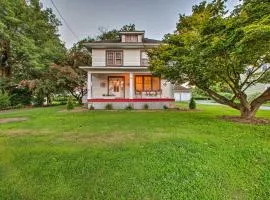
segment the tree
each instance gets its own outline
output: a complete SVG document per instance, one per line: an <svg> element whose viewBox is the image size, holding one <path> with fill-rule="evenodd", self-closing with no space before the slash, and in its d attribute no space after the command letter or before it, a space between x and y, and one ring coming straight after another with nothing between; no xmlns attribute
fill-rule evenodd
<svg viewBox="0 0 270 200"><path fill-rule="evenodd" d="M39 0L32 0L27 3L23 0L15 0L11 1L5 0L0 0L0 56L1 60L0 65L2 69L3 75L6 75L16 82L27 79L33 79L38 77L42 71L47 70L51 63L58 62L63 59L66 50L58 35L58 28L61 24L59 20L56 18L51 9L41 9Z"/></svg>
<svg viewBox="0 0 270 200"><path fill-rule="evenodd" d="M171 81L180 83L187 82L198 87L219 103L227 105L240 111L243 118L251 118L255 117L257 111L262 104L270 100L270 88L267 89L256 98L249 102L246 92L246 90L255 84L269 82L270 78L270 5L268 0L243 0L243 3L233 10L229 16L226 10L224 0L215 0L211 3L202 2L202 3L193 7L193 13L189 16L181 15L174 33L166 35L164 41L165 44L153 50L149 50L150 64L150 68L154 74L161 75ZM216 91L217 85L229 89L233 96L232 98L225 97Z"/></svg>
<svg viewBox="0 0 270 200"><path fill-rule="evenodd" d="M122 32L127 31L125 32L135 31L136 29L135 24L126 24L128 25L124 25L122 28L118 29L107 30L107 29L103 27L99 28L100 34L97 36L95 40L113 40L120 39L119 34L119 32L124 31Z"/></svg>

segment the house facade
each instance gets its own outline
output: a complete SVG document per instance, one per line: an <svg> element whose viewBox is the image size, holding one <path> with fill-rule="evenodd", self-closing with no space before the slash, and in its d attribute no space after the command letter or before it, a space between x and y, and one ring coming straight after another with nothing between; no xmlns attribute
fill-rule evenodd
<svg viewBox="0 0 270 200"><path fill-rule="evenodd" d="M114 109L123 109L129 106L133 107L135 109L143 109L146 105L150 109L162 109L165 107L174 107L173 88L171 83L158 77L152 75L148 68L148 57L146 51L147 49L156 47L160 45L160 41L149 39L144 37L145 33L144 31L135 31L131 32L120 32L120 40L110 40L98 41L85 44L85 47L92 52L92 66L81 66L80 68L87 71L87 102L88 108L93 107L96 109L103 109L110 103Z"/></svg>

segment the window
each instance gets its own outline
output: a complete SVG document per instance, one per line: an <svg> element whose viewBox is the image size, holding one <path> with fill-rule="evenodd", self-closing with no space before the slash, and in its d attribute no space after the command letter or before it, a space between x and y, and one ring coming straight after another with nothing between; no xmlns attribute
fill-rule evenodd
<svg viewBox="0 0 270 200"><path fill-rule="evenodd" d="M123 52L121 51L107 51L106 56L107 65L114 65L119 66L123 64Z"/></svg>
<svg viewBox="0 0 270 200"><path fill-rule="evenodd" d="M161 78L157 77L150 76L144 75L140 76L135 76L135 90L138 91L156 91L160 90L160 79Z"/></svg>
<svg viewBox="0 0 270 200"><path fill-rule="evenodd" d="M138 36L136 35L126 35L125 38L125 42L138 42Z"/></svg>
<svg viewBox="0 0 270 200"><path fill-rule="evenodd" d="M142 51L141 54L141 65L144 66L148 66L149 65L149 61L148 57L147 52Z"/></svg>

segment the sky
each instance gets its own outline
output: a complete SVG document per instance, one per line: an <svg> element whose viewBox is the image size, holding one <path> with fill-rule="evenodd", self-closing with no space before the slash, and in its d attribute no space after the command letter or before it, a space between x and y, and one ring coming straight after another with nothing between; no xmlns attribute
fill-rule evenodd
<svg viewBox="0 0 270 200"><path fill-rule="evenodd" d="M59 32L63 41L68 49L79 40L88 37L86 36L94 37L99 34L99 28L102 27L106 29L120 28L126 24L135 24L137 30L146 30L145 36L148 38L161 40L165 34L173 32L175 29L179 14L191 14L192 5L198 4L202 0L41 0L44 8L52 8L58 19L61 20L63 25L59 28ZM228 0L227 7L231 9L238 4L239 0ZM70 30L60 17L53 5L51 1L53 1L60 13L64 18L68 25L73 30Z"/></svg>

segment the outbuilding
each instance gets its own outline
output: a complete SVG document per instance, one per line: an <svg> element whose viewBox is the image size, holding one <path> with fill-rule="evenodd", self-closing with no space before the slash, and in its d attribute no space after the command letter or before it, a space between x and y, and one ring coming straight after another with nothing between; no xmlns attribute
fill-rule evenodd
<svg viewBox="0 0 270 200"><path fill-rule="evenodd" d="M191 89L183 86L181 85L174 85L173 91L174 95L175 102L176 101L180 102L183 101L189 101L191 99L192 95Z"/></svg>

